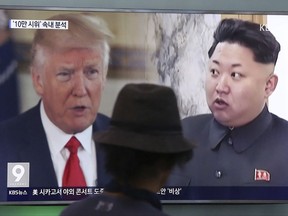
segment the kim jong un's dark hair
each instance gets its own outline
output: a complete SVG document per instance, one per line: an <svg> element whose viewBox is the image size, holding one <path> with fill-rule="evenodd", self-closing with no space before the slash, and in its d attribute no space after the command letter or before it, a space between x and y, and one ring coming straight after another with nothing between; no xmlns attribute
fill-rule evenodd
<svg viewBox="0 0 288 216"><path fill-rule="evenodd" d="M232 43L236 43L247 48L251 49L254 55L254 60L257 62L266 64L267 63L272 63L276 64L278 56L280 49L280 44L266 26L248 21L237 19L223 19L219 24L213 35L214 41L211 47L208 52L209 59L212 55L218 43L225 42Z"/></svg>

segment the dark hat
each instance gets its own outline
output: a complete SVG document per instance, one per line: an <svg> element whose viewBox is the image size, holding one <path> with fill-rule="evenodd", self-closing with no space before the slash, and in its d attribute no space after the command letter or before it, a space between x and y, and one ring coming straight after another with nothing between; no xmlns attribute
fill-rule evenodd
<svg viewBox="0 0 288 216"><path fill-rule="evenodd" d="M184 139L182 132L181 122L177 105L176 97L172 89L168 87L152 84L128 84L122 88L117 97L108 131L97 132L94 136L95 140L100 143L121 146L150 152L167 153L175 153L189 150L193 148L193 144Z"/></svg>

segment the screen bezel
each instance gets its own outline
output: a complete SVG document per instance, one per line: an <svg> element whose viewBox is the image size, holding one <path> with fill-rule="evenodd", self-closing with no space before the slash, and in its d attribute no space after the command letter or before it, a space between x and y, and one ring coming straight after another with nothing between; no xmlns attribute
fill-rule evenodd
<svg viewBox="0 0 288 216"><path fill-rule="evenodd" d="M188 13L195 14L193 13L202 14L217 14L222 11L200 10L183 10L167 9L163 10L155 9L103 9L92 8L94 9L88 8L65 8L59 7L55 8L47 7L10 7L12 6L4 7L0 6L4 9L18 10L29 10L52 11L72 11L103 12L108 12L115 13L119 12L130 13L152 13L156 12L163 13ZM271 200L267 199L267 200L254 199L250 200L245 200L239 199L241 200L225 199L221 200L217 199L193 200L162 200L163 203L171 203L175 204L182 203L287 203L288 199L280 200L275 199ZM228 11L224 10L225 14L258 14L260 15L265 13L265 15L287 15L287 13L274 11L260 11L262 12L257 11L251 12L253 11ZM19 204L24 205L39 204L47 204L52 205L59 202L49 201L35 201L38 203L32 202L27 202L15 202L3 203L6 204ZM68 204L69 202L64 201Z"/></svg>

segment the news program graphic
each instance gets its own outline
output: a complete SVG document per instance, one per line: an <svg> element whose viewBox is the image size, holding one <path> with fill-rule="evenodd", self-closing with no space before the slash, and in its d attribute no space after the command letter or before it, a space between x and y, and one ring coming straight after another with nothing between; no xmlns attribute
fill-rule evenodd
<svg viewBox="0 0 288 216"><path fill-rule="evenodd" d="M62 20L35 20L15 19L11 19L9 23L9 27L12 29L53 29L53 30L57 29L64 30L68 29L68 21Z"/></svg>
<svg viewBox="0 0 288 216"><path fill-rule="evenodd" d="M262 31L270 31L267 24L259 24L259 30Z"/></svg>
<svg viewBox="0 0 288 216"><path fill-rule="evenodd" d="M21 187L29 187L29 173L30 165L28 162L18 163L11 163L11 162L7 164L7 186L8 188Z"/></svg>

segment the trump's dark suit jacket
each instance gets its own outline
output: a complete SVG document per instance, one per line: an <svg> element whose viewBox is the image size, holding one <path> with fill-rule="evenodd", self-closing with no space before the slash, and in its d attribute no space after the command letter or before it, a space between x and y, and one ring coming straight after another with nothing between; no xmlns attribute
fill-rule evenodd
<svg viewBox="0 0 288 216"><path fill-rule="evenodd" d="M198 145L195 149L193 158L184 167L184 169L175 169L167 184L170 186L288 186L288 122L269 112L266 106L261 113L251 122L241 127L230 129L220 124L214 119L212 114L206 114L187 118L183 120L183 125L184 135L190 140L196 141Z"/></svg>
<svg viewBox="0 0 288 216"><path fill-rule="evenodd" d="M30 182L29 180L30 187L57 187L58 185L50 153L48 144L43 126L41 121L40 112L40 102L38 105L24 113L10 120L1 123L0 126L0 195L0 201L6 201L7 175L7 162L30 162ZM102 186L110 180L110 176L105 172L104 165L104 158L105 156L100 147L96 142L97 172L97 180L98 186ZM93 132L107 129L109 122L109 118L102 114L98 114L95 122L93 125Z"/></svg>

